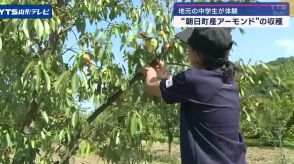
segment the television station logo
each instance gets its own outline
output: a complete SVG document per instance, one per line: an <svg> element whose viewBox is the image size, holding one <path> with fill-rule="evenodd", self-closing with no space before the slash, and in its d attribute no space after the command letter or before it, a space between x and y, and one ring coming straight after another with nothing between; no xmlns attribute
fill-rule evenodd
<svg viewBox="0 0 294 164"><path fill-rule="evenodd" d="M48 19L52 18L52 5L0 5L0 19Z"/></svg>

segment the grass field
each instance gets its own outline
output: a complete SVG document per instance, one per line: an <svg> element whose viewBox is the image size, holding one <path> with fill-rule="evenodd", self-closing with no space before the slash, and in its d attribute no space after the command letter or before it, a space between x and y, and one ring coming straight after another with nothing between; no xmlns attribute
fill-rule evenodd
<svg viewBox="0 0 294 164"><path fill-rule="evenodd" d="M249 164L282 164L281 151L278 147L248 147L247 150L247 159ZM167 149L169 145L160 143L155 143L153 146L152 151L154 155L154 162L151 163L160 164L168 163L171 164L180 164L180 149L178 144L173 145L173 148L172 155L168 155ZM102 164L106 163L96 155L90 155L84 158L80 156L75 156L75 158L71 160L71 164ZM284 153L288 161L288 164L294 164L294 148L284 148Z"/></svg>

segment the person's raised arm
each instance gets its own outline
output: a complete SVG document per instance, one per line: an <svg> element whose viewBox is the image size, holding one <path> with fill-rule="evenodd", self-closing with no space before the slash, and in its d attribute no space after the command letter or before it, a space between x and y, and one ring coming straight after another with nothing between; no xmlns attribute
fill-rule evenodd
<svg viewBox="0 0 294 164"><path fill-rule="evenodd" d="M158 65L153 68L153 67L148 66L144 68L144 73L146 76L146 80L145 84L146 90L149 95L152 95L162 97L165 102L168 103L173 103L182 102L187 100L189 96L189 86L190 86L186 79L186 75L184 71L174 76L170 76L167 72L163 63L159 63ZM159 77L160 79L157 78Z"/></svg>
<svg viewBox="0 0 294 164"><path fill-rule="evenodd" d="M145 85L147 93L150 95L159 96L160 98L161 94L160 87L159 88L160 84L160 80L157 79L157 74L153 67L147 66L144 71L145 71L146 77Z"/></svg>
<svg viewBox="0 0 294 164"><path fill-rule="evenodd" d="M161 97L160 82L160 80L169 78L170 75L169 74L165 66L163 61L159 60L156 62L158 63L154 68L149 66L145 67L144 70L144 74L146 74L146 80L145 84L146 88L148 94Z"/></svg>

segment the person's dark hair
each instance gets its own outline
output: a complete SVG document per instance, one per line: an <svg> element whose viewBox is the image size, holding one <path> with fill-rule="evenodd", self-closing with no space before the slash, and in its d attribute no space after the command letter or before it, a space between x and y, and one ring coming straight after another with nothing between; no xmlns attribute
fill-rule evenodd
<svg viewBox="0 0 294 164"><path fill-rule="evenodd" d="M214 47L212 42L207 39L203 38L199 38L203 36L198 36L198 38L190 38L188 40L188 45L195 51L196 51L200 58L201 58L203 67L208 70L212 70L220 68L222 70L223 74L223 82L227 84L229 84L233 81L235 74L235 67L233 63L228 60L229 52L233 44L232 41L228 47L224 49Z"/></svg>

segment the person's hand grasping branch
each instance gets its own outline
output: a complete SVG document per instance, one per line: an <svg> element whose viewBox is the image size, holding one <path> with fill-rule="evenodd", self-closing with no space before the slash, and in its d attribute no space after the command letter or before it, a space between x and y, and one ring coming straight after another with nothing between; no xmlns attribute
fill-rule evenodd
<svg viewBox="0 0 294 164"><path fill-rule="evenodd" d="M158 59L157 62L157 64L154 68L156 72L158 77L161 79L168 79L170 75L167 69L166 68L166 67L163 61Z"/></svg>

